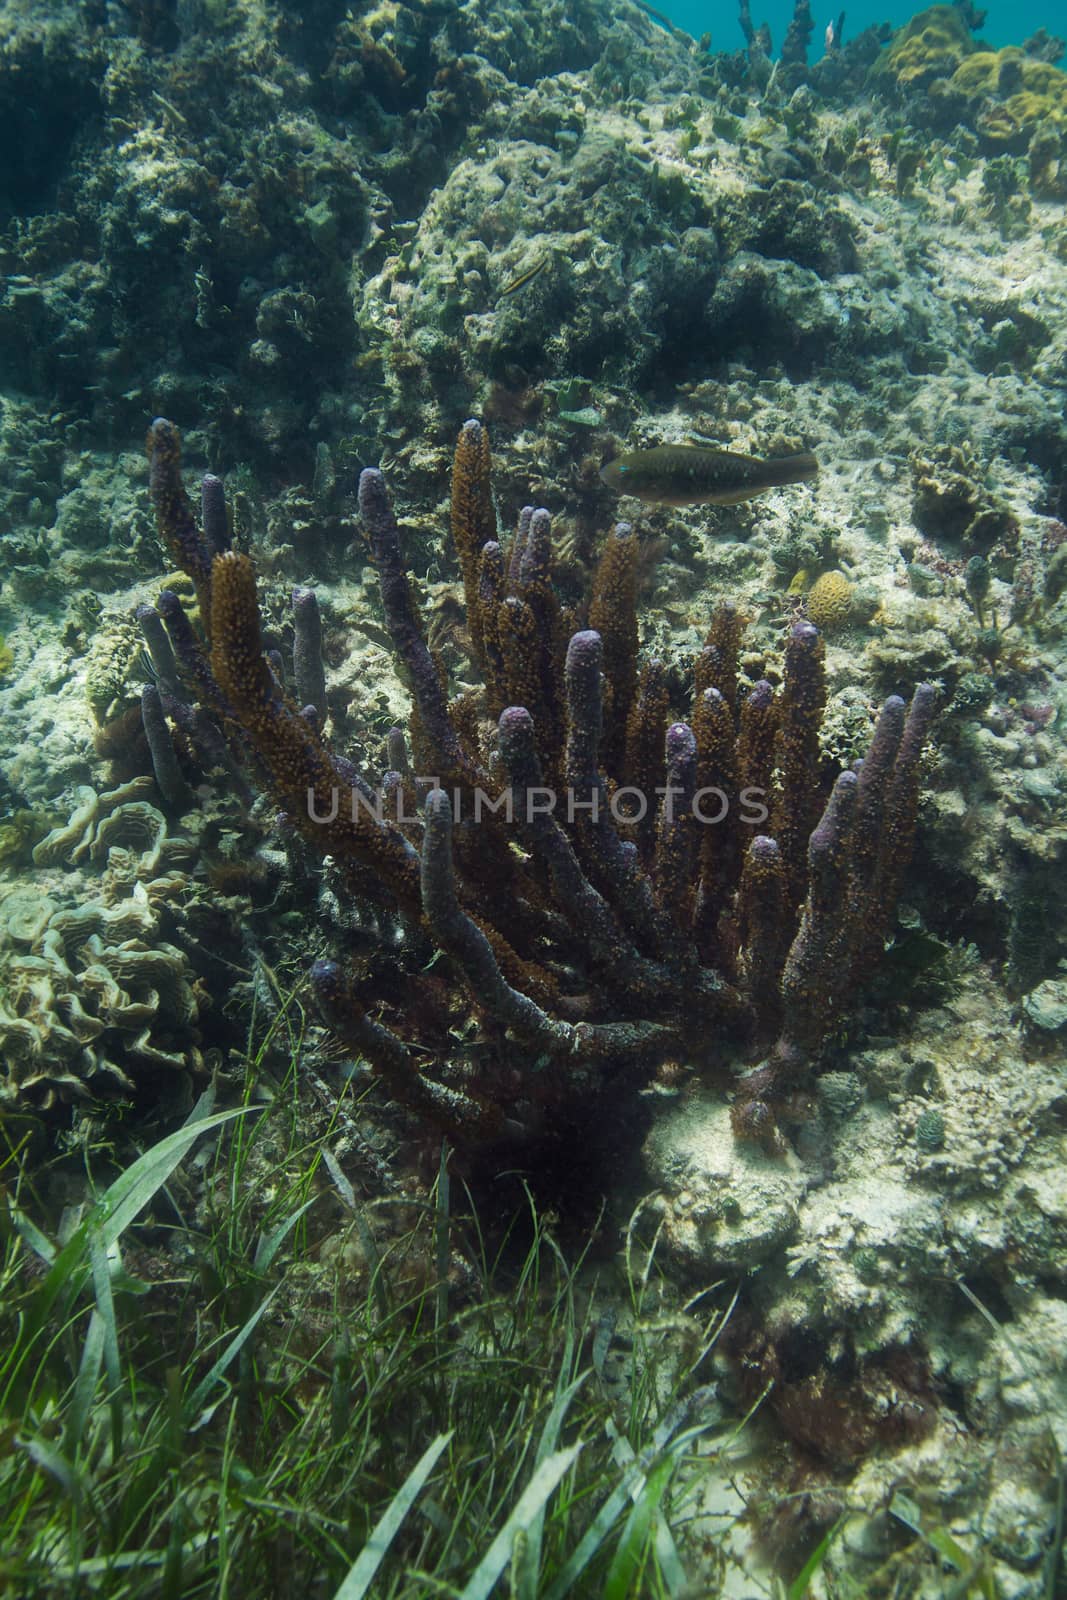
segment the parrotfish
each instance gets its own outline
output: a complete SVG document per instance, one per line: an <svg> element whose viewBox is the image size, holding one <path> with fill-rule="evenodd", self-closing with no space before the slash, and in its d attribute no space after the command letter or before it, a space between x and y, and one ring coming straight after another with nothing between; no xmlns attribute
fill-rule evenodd
<svg viewBox="0 0 1067 1600"><path fill-rule="evenodd" d="M815 456L807 452L765 459L709 448L680 445L664 445L623 454L605 464L599 473L604 482L620 494L635 496L647 503L678 507L702 504L731 505L775 488L812 480L820 471Z"/></svg>

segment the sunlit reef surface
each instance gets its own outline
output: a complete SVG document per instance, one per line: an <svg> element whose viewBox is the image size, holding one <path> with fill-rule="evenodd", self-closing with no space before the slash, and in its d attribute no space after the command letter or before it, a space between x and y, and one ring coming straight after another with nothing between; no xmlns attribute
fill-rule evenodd
<svg viewBox="0 0 1067 1600"><path fill-rule="evenodd" d="M492 439L495 516L505 544L524 504L552 512L554 590L575 628L609 529L623 515L636 528L640 655L660 660L669 715L689 718L693 668L722 601L747 619L737 665L741 698L762 678L781 689L785 639L807 617L824 639L828 698L819 733L822 788L868 749L879 705L933 682L942 708L923 762L917 841L888 951L775 1107L773 1138L739 1142L730 1123L734 1081L761 1059L731 1036L677 1049L637 1083L621 1073L609 1117L507 1147L506 1161L576 1230L606 1195L610 1239L642 1197L644 1239L658 1235L665 1310L721 1278L741 1289L716 1376L731 1423L770 1385L761 1437L737 1464L737 1502L759 1503L760 1561L789 1573L849 1507L824 1570L882 1595L902 1565L912 1595L942 1596L946 1580L921 1537L885 1509L895 1486L989 1570L1005 1600L1050 1595L1047 1534L1056 1492L1052 1435L1067 1439L1067 1182L1063 1157L1067 1106L1067 650L1067 81L1048 35L992 52L967 7L933 7L891 36L873 29L826 53L800 11L776 63L750 25L746 51L712 56L628 3L181 4L42 6L13 0L0 7L0 714L0 1094L50 1202L85 1183L63 1160L80 1141L125 1151L174 1125L215 1070L231 1097L279 1007L308 1006L299 1090L310 1136L327 1097L370 1074L311 1004L310 961L338 962L376 1022L410 1045L431 1037L451 1093L474 1092L493 1020L391 900L297 837L241 733L214 707L224 738L169 714L173 764L161 764L145 632L134 613L169 587L193 613L205 579L178 574L158 536L142 440L153 416L179 425L190 495L206 472L224 479L230 540L254 562L264 638L293 694L294 586L314 588L322 624L319 714L332 750L377 785L410 718L411 672L399 670L355 493L359 469L381 463L395 505L417 611L471 746L493 759L483 639L473 637L449 525L449 466L460 426L478 416ZM615 496L599 469L624 450L705 443L761 458L813 451L820 476L730 507L645 505ZM344 1160L358 1193L424 1185L434 1123L376 1086ZM265 1085L285 1075L291 1041L281 1029L259 1057ZM764 1582L737 1532L731 1594ZM463 1159L483 1193L498 1162L491 1139ZM511 1043L516 1084L536 1068L533 1046ZM1011 1353L959 1284L1008 1329Z"/></svg>

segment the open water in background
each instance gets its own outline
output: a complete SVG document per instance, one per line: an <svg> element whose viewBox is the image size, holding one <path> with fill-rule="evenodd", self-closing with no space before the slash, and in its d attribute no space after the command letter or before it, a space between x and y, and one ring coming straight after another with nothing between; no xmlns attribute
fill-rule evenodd
<svg viewBox="0 0 1067 1600"><path fill-rule="evenodd" d="M1043 25L1050 33L1067 36L1067 7L1055 0L989 0L986 21L978 35L997 48L1011 44L1019 45ZM922 1L894 0L811 0L815 27L811 47L812 59L822 54L825 26L846 10L844 35L846 40L871 25L886 22L898 27L924 8ZM743 46L744 40L737 18L738 7L734 0L650 0L677 25L698 39L705 31L712 34L712 49L732 51ZM793 0L750 0L753 22L757 27L765 20L771 28L774 53L778 53L793 11Z"/></svg>

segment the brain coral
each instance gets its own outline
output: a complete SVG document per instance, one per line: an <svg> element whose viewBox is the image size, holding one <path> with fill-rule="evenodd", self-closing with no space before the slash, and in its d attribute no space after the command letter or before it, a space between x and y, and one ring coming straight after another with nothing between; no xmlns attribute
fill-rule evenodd
<svg viewBox="0 0 1067 1600"><path fill-rule="evenodd" d="M813 585L806 597L806 609L808 617L822 632L831 632L846 625L852 614L854 593L853 586L844 573L838 570L832 570L822 574Z"/></svg>

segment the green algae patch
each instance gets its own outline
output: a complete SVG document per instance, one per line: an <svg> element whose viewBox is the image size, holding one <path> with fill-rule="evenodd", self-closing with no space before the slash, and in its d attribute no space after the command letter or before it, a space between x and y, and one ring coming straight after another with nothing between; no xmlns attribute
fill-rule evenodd
<svg viewBox="0 0 1067 1600"><path fill-rule="evenodd" d="M960 10L950 5L936 5L919 13L895 33L888 47L871 68L870 79L877 81L893 80L903 91L921 88L938 78L950 77L977 48Z"/></svg>

